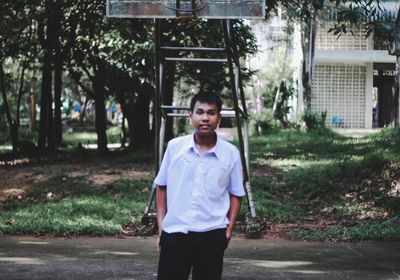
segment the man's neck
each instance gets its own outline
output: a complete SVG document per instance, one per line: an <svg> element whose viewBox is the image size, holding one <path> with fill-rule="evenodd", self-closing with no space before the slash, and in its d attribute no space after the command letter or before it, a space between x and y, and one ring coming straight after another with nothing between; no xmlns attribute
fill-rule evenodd
<svg viewBox="0 0 400 280"><path fill-rule="evenodd" d="M207 135L200 135L195 133L194 136L194 141L196 145L196 146L200 153L205 152L213 148L216 144L217 140L217 136L215 132L213 134Z"/></svg>

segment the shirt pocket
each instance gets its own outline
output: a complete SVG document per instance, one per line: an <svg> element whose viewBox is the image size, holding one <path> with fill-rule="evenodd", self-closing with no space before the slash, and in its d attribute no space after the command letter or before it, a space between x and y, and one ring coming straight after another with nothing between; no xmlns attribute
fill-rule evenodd
<svg viewBox="0 0 400 280"><path fill-rule="evenodd" d="M229 184L230 180L230 176L231 168L230 163L226 162L219 162L215 164L210 164L207 174L207 179L205 183L206 189L206 191L210 194L217 196L219 196L223 195L227 188Z"/></svg>

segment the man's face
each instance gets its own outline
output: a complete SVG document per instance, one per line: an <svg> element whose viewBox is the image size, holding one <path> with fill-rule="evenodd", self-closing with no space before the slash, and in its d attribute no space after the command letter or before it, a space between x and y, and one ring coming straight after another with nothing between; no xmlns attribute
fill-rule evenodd
<svg viewBox="0 0 400 280"><path fill-rule="evenodd" d="M191 122L197 133L205 136L209 134L213 134L215 130L218 126L220 122L221 118L217 105L213 103L210 104L206 103L201 103L197 101L195 104L193 111L190 115Z"/></svg>

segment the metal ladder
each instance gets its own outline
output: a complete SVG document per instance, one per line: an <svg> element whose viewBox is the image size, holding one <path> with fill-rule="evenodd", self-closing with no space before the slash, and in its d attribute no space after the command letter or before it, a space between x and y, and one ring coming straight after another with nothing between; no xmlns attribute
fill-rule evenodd
<svg viewBox="0 0 400 280"><path fill-rule="evenodd" d="M156 92L154 100L155 128L155 169L157 174L159 169L164 151L165 128L167 118L181 117L185 117L189 116L189 108L180 106L172 106L172 104L162 104L164 94L163 90L164 68L165 64L171 61L182 63L188 62L207 63L226 63L228 64L231 87L231 94L233 101L233 108L223 109L221 113L222 117L230 117L235 118L239 143L239 148L243 170L243 177L247 199L248 208L251 218L256 218L256 213L251 189L250 178L249 151L248 117L241 75L239 60L235 43L235 39L232 22L228 19L221 20L224 36L225 48L176 47L166 46L162 45L162 19L155 19L155 34L156 50L155 54L156 70ZM219 52L225 54L225 58L195 58L178 56L178 52L199 53L203 54ZM151 209L155 195L156 187L153 183L151 192L145 210L143 218L149 218L154 217L154 213L151 213ZM183 110L188 113L176 113L175 110Z"/></svg>

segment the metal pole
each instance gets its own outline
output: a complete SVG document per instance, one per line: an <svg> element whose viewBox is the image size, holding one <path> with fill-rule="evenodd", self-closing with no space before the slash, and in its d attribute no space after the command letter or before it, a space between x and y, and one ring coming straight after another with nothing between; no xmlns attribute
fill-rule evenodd
<svg viewBox="0 0 400 280"><path fill-rule="evenodd" d="M160 108L161 80L161 61L160 57L161 31L160 33L161 19L155 19L155 87L154 106L153 110L154 114L154 122L153 126L155 138L155 171L157 174L159 167L159 155L158 151L159 143L159 127L160 111L159 106Z"/></svg>
<svg viewBox="0 0 400 280"><path fill-rule="evenodd" d="M244 130L244 144L245 152L246 164L249 175L250 173L250 156L249 141L248 122L247 118L243 120ZM252 193L250 180L250 176L248 176L248 179L245 185L248 201L251 217L254 218L256 217L256 214L254 202Z"/></svg>
<svg viewBox="0 0 400 280"><path fill-rule="evenodd" d="M164 151L164 146L165 134L166 122L166 118L164 115L161 119L160 135L159 150L159 165L161 165L161 163Z"/></svg>
<svg viewBox="0 0 400 280"><path fill-rule="evenodd" d="M239 149L241 156L243 171L244 180L247 181L248 179L248 174L245 160L243 140L242 131L240 127L241 125L241 121L239 113L238 98L236 87L234 69L233 71L232 51L231 32L229 22L229 20L222 20L224 31L224 37L226 46L228 62L229 73L230 77L232 92L232 96L234 104L236 122L237 124L237 130L239 141Z"/></svg>
<svg viewBox="0 0 400 280"><path fill-rule="evenodd" d="M237 128L240 152L243 169L243 174L248 202L248 208L253 219L256 215L250 184L249 171L249 163L246 159L248 156L248 148L249 147L245 148L245 142L243 138L242 130L241 125L241 120L239 112L240 111L238 99L238 87L240 91L242 89L240 86L240 73L238 73L240 69L237 64L234 70L233 67L233 63L236 57L235 56L233 37L231 28L232 26L230 20L223 20L224 34L225 41L227 53L229 72L231 83L232 91L232 95L234 103L236 123L237 123ZM248 140L247 117L244 95L240 94L243 111L243 122L246 123L245 136L247 142ZM245 149L247 149L247 156L245 153ZM246 145L248 146L248 142Z"/></svg>
<svg viewBox="0 0 400 280"><path fill-rule="evenodd" d="M161 19L154 19L155 29L155 91L153 108L154 120L153 126L155 138L155 173L157 174L160 166L161 158L159 151L160 143L160 119L161 115L160 106L160 98L162 87L161 81L162 79L162 66L160 56L161 34L160 28L161 26ZM156 189L156 185L153 183L152 187L146 207L144 213L144 217L150 213L151 208L155 195Z"/></svg>

